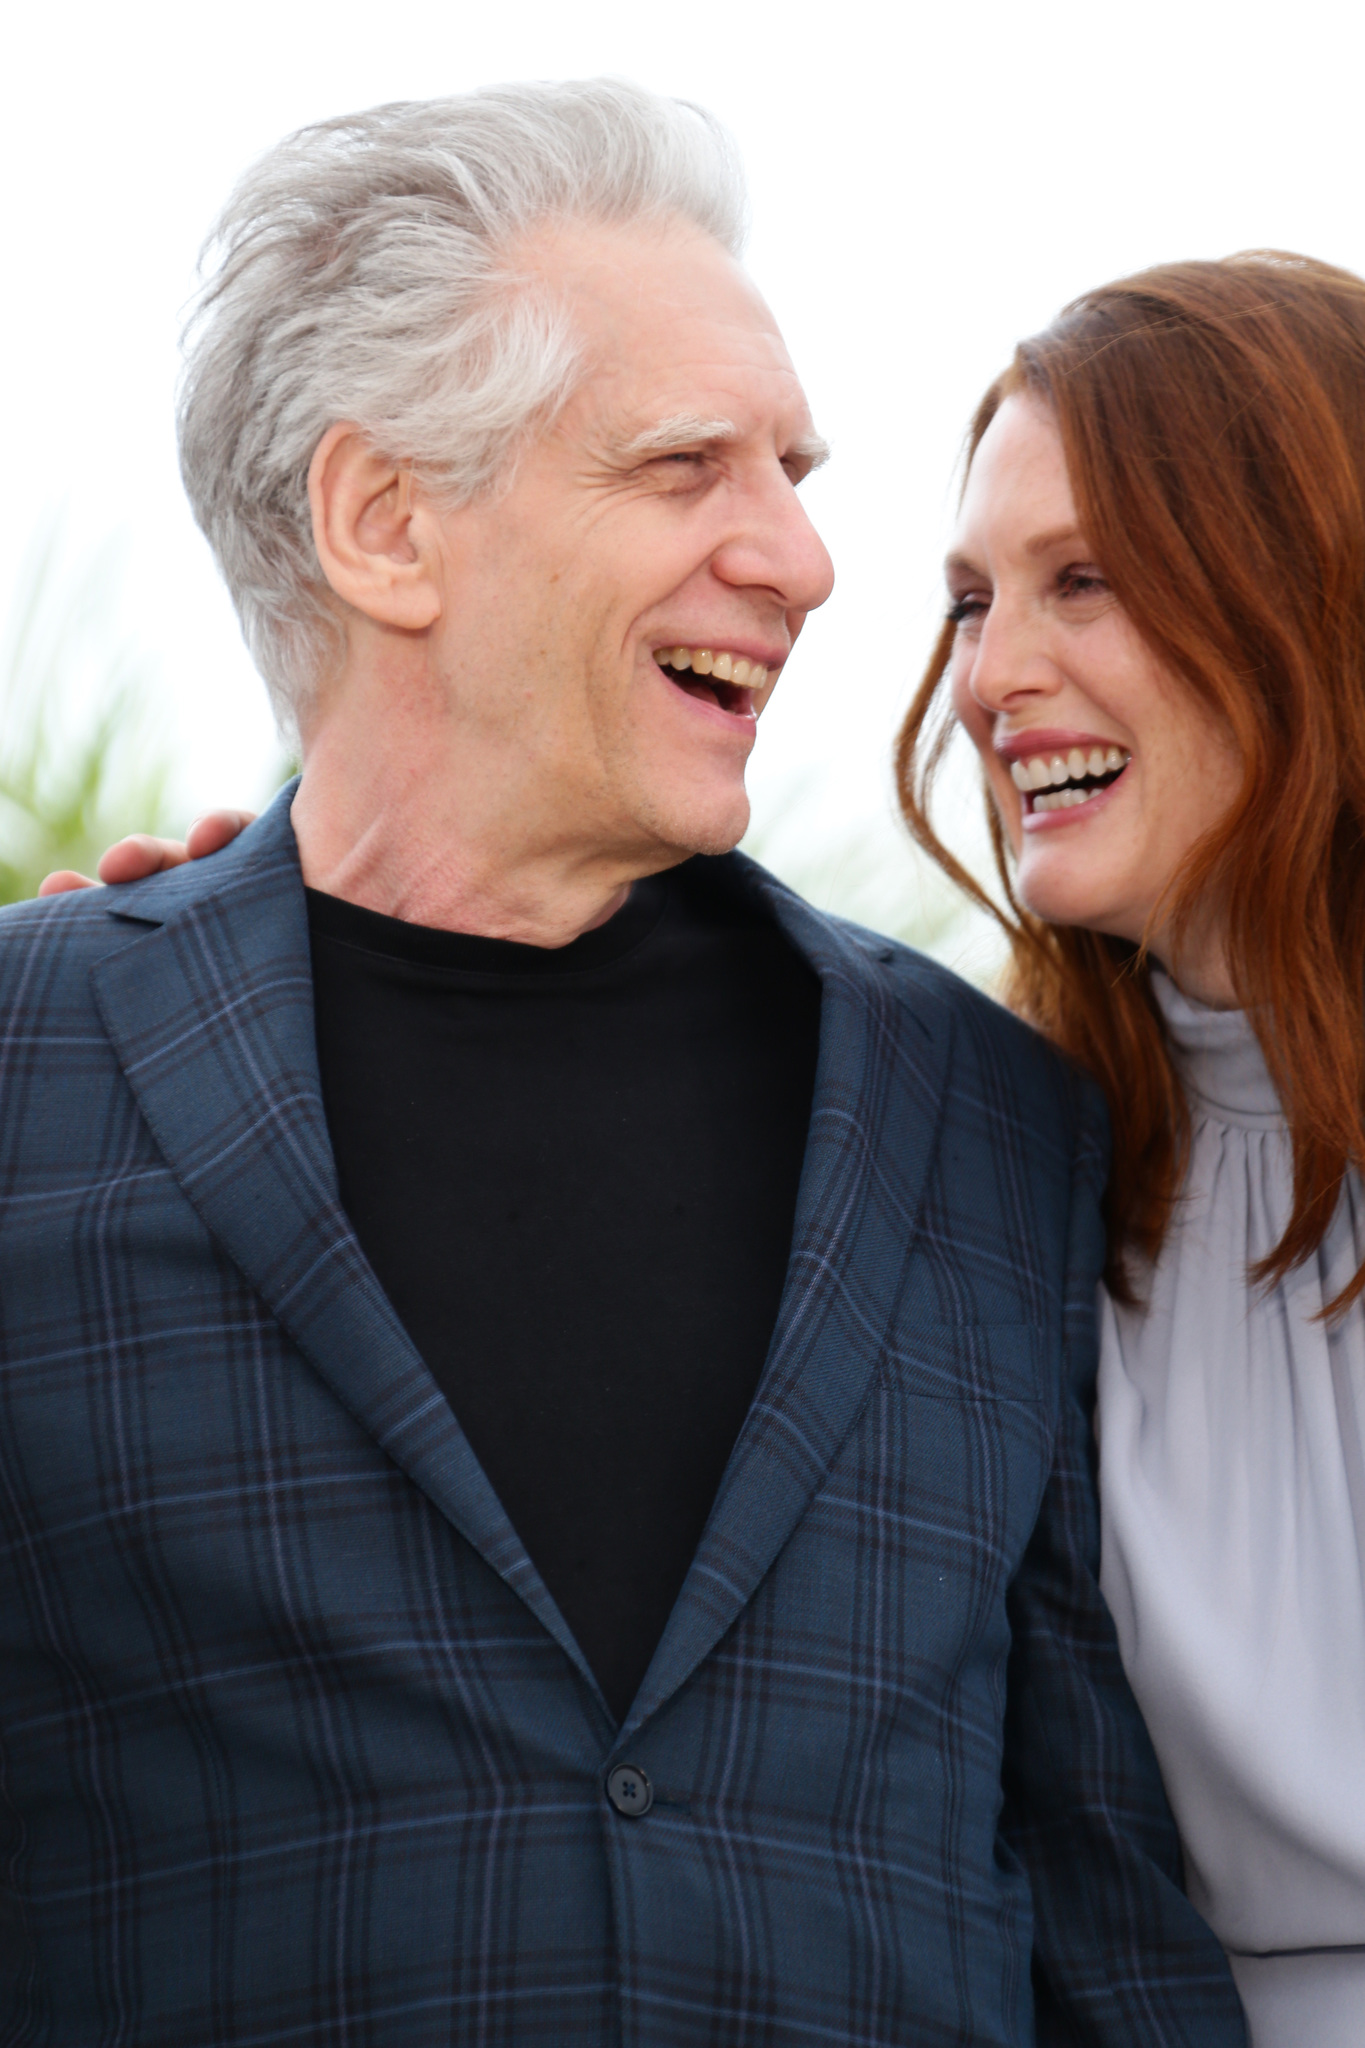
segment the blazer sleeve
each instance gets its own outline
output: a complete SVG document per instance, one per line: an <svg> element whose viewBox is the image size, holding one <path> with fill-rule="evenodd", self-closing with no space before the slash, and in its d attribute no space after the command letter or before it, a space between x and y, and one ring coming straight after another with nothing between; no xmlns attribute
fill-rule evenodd
<svg viewBox="0 0 1365 2048"><path fill-rule="evenodd" d="M1029 1875L1034 1907L1033 1975L1038 2048L1177 2048L1246 2048L1245 2024L1223 1951L1182 1890L1180 1847L1149 1738L1123 1673L1116 1634L1099 1589L1100 1537L1094 1421L1098 1345L1095 1299L1104 1246L1099 1203L1108 1161L1107 1127L1097 1092L1084 1085L1071 1194L1061 1400L1053 1464L1032 1538L1008 1596L1012 1631L1005 1732L1002 1832Z"/></svg>

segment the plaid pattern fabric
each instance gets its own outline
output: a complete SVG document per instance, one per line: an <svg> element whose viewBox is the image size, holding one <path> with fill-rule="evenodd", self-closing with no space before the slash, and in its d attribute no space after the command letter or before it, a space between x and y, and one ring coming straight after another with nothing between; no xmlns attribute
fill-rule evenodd
<svg viewBox="0 0 1365 2048"><path fill-rule="evenodd" d="M315 1063L306 918L286 797L228 853L130 889L22 906L0 917L0 2042L7 2048L252 2048L313 2042L353 2048L1022 2044L1044 2042L1237 2044L1244 2035L1220 1952L1181 1894L1171 1821L1098 1594L1090 1422L1103 1131L1093 1102L1032 1035L915 955L821 918L734 856L734 885L758 889L823 977L821 1062L789 1278L767 1368L690 1575L629 1719L620 1730L450 1413L369 1270L339 1206ZM651 1810L619 1814L603 1788L618 1761L649 1775Z"/></svg>

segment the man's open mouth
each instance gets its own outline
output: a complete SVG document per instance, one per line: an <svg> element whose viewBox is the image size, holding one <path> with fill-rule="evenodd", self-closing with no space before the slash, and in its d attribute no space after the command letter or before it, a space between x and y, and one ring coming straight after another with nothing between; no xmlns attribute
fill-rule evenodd
<svg viewBox="0 0 1365 2048"><path fill-rule="evenodd" d="M771 671L765 666L728 651L674 646L654 650L654 660L669 680L686 693L730 713L748 713L754 710L754 695L765 688Z"/></svg>
<svg viewBox="0 0 1365 2048"><path fill-rule="evenodd" d="M1072 748L1066 753L1056 752L1013 761L1009 770L1016 787L1024 794L1026 813L1033 814L1080 806L1115 783L1126 769L1132 756L1117 745L1097 746L1088 749Z"/></svg>

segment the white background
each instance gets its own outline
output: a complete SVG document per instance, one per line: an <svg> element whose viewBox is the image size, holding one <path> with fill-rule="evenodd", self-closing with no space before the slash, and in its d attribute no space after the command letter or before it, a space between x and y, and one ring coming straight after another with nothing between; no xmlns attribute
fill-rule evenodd
<svg viewBox="0 0 1365 2048"><path fill-rule="evenodd" d="M840 571L836 596L812 621L766 718L751 781L764 847L792 865L888 817L888 743L933 634L952 473L966 417L1019 336L1040 327L1077 290L1153 261L1261 245L1297 249L1365 270L1361 11L1323 5L1027 5L875 5L873 0L482 1L234 0L227 6L82 5L28 7L5 28L0 136L6 489L0 497L0 609L14 600L29 536L60 509L72 561L114 536L123 540L123 624L155 660L178 761L180 809L259 799L278 768L272 725L221 585L180 496L171 425L177 334L202 236L240 169L285 132L307 121L396 97L438 95L509 77L619 75L710 104L739 136L753 187L752 269L777 312L836 460L806 488Z"/></svg>

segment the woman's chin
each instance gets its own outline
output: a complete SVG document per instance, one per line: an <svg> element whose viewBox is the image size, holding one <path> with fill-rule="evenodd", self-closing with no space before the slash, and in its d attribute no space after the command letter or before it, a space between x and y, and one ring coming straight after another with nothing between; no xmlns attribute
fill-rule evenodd
<svg viewBox="0 0 1365 2048"><path fill-rule="evenodd" d="M1022 860L1016 876L1016 895L1025 908L1035 916L1051 924L1095 930L1115 936L1128 936L1130 927L1141 929L1142 918L1115 890L1102 886L1102 878L1093 873L1066 872L1061 862Z"/></svg>

